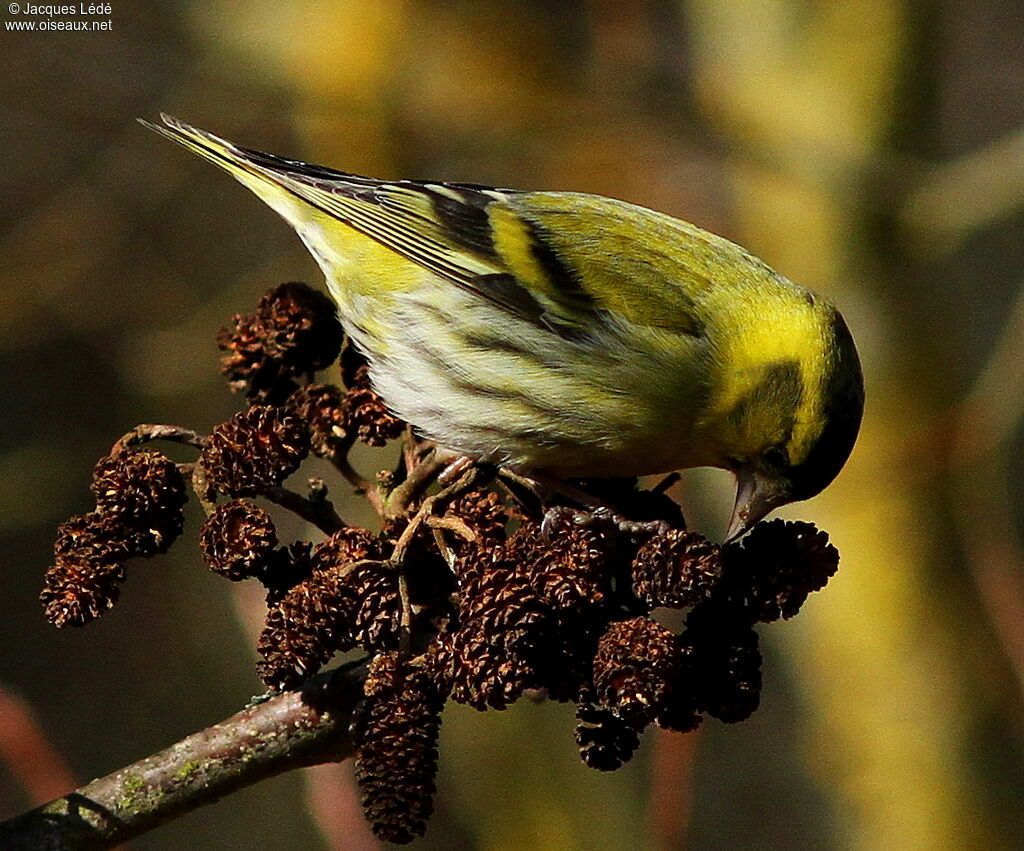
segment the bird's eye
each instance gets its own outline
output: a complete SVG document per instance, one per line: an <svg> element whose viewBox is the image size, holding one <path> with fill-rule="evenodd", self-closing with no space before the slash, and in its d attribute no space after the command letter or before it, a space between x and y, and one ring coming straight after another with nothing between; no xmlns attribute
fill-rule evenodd
<svg viewBox="0 0 1024 851"><path fill-rule="evenodd" d="M777 470L781 470L789 466L788 454L784 448L780 446L772 446L765 450L762 457L765 463L772 468Z"/></svg>

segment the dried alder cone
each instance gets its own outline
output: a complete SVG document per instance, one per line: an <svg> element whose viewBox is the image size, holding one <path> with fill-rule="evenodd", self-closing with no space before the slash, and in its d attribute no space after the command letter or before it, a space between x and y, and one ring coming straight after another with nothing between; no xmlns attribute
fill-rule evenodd
<svg viewBox="0 0 1024 851"><path fill-rule="evenodd" d="M125 573L124 561L132 557L149 557L166 551L180 533L184 522L183 507L187 498L185 480L178 468L165 456L156 451L120 448L98 462L93 473L92 490L96 497L95 511L71 518L59 527L54 549L55 562L46 573L41 599L47 618L58 626L81 626L102 614L117 602Z"/></svg>
<svg viewBox="0 0 1024 851"><path fill-rule="evenodd" d="M528 692L578 704L576 739L583 762L599 770L614 770L632 756L647 725L691 731L708 715L731 723L745 719L757 708L762 680L756 623L790 617L837 570L839 553L811 523L762 522L741 542L721 547L686 529L679 507L659 490L639 490L635 481L579 482L611 510L586 512L501 472L470 464L438 481L443 467L435 452L393 416L369 385L365 362L343 342L336 321L317 292L288 283L265 295L253 317L236 316L234 331L221 331L222 370L249 406L204 437L173 427L140 427L122 439L94 471L95 510L62 524L41 597L48 618L58 626L83 625L115 604L129 558L162 553L181 532L188 480L208 516L199 533L203 562L229 581L256 580L266 587L268 614L259 642L259 675L271 690L298 687L337 653L358 649L371 654L365 706L355 726L357 775L368 817L381 840L404 843L423 833L431 811L441 709L448 698L480 709L503 709ZM335 513L320 482L305 496L283 486L310 452L328 460L371 501L381 518L381 532L348 526ZM402 438L399 466L370 480L353 473L347 454L356 440L374 446ZM321 527L323 540L282 545L271 515L256 499L277 503ZM199 448L198 460L178 465L140 443L163 437ZM657 608L686 610L685 628L678 635L654 618ZM316 374L340 355L343 385L313 382Z"/></svg>
<svg viewBox="0 0 1024 851"><path fill-rule="evenodd" d="M213 429L200 456L200 461L214 490L229 496L249 496L262 493L280 484L299 467L309 451L310 435L307 423L288 408L274 406L254 405Z"/></svg>
<svg viewBox="0 0 1024 851"><path fill-rule="evenodd" d="M298 388L304 377L330 366L337 358L342 342L342 331L335 317L336 308L328 297L302 283L287 283L274 288L261 299L253 316L236 315L233 321L234 329L222 328L218 335L218 345L224 353L221 364L221 372L234 390L244 393L251 400L267 403L280 403Z"/></svg>

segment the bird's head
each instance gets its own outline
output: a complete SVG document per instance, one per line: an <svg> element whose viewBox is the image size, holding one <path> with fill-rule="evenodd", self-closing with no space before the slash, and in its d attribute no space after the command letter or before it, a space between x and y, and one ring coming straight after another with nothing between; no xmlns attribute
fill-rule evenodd
<svg viewBox="0 0 1024 851"><path fill-rule="evenodd" d="M860 427L864 401L863 382L859 359L852 337L841 315L829 305L813 301L815 333L780 334L776 344L785 347L787 340L798 342L779 357L772 356L757 366L748 363L746 392L740 393L726 415L727 457L725 464L737 477L737 496L726 540L738 539L775 508L812 497L822 491L840 472L852 450Z"/></svg>

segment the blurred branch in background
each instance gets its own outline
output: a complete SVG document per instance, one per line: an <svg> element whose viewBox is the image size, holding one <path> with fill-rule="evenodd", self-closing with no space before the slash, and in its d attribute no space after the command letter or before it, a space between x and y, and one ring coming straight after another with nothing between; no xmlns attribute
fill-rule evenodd
<svg viewBox="0 0 1024 851"><path fill-rule="evenodd" d="M909 195L900 212L901 223L905 230L910 249L932 256L947 257L958 249L967 237L1021 209L1024 205L1024 127L952 162L940 165L924 176L920 186Z"/></svg>
<svg viewBox="0 0 1024 851"><path fill-rule="evenodd" d="M1016 677L1018 691L1013 700L1020 733L1024 733L1024 715L1021 711L1024 694L1024 554L1010 486L1012 441L1024 418L1024 288L1019 293L1000 336L995 340L991 355L963 402L952 412L952 438L948 444L952 491L962 548L980 597L1007 659Z"/></svg>
<svg viewBox="0 0 1024 851"><path fill-rule="evenodd" d="M687 734L658 730L651 758L649 795L647 803L647 834L651 851L668 851L685 848L689 832L694 799L694 771L703 735L702 730L698 729Z"/></svg>
<svg viewBox="0 0 1024 851"><path fill-rule="evenodd" d="M5 687L0 687L0 760L5 763L10 772L21 784L30 802L35 806L48 801L76 785L74 777L65 760L45 732L32 708L26 700Z"/></svg>
<svg viewBox="0 0 1024 851"><path fill-rule="evenodd" d="M303 769L309 810L324 838L328 851L377 851L384 846L374 837L364 816L353 776L351 762L328 762Z"/></svg>

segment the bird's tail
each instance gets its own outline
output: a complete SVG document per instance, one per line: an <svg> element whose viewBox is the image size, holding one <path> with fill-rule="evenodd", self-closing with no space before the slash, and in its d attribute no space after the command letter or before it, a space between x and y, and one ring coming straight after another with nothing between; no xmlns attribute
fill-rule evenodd
<svg viewBox="0 0 1024 851"><path fill-rule="evenodd" d="M168 115L161 114L162 126L140 119L141 124L170 139L227 171L282 216L301 233L314 208L323 211L319 201L325 194L321 184L326 180L343 180L352 186L353 194L358 193L364 184L368 190L375 181L248 149Z"/></svg>
<svg viewBox="0 0 1024 851"><path fill-rule="evenodd" d="M226 170L244 183L253 178L269 182L272 178L262 170L258 169L244 149L207 131L192 126L169 115L161 113L162 126L139 118L140 124L172 140Z"/></svg>

